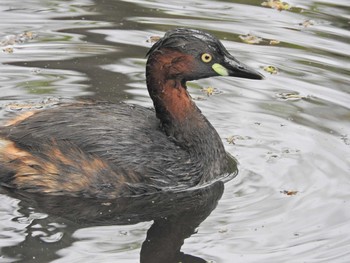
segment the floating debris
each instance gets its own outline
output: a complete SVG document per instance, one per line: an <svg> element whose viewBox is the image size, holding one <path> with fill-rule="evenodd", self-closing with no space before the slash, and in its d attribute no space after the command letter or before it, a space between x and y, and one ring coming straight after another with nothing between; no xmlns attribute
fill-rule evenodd
<svg viewBox="0 0 350 263"><path fill-rule="evenodd" d="M159 36L150 36L146 41L146 42L151 43L152 43L152 44L157 42L161 37Z"/></svg>
<svg viewBox="0 0 350 263"><path fill-rule="evenodd" d="M0 45L3 46L14 45L16 42L16 35L9 35L5 36L0 42Z"/></svg>
<svg viewBox="0 0 350 263"><path fill-rule="evenodd" d="M235 136L231 136L227 138L226 137L226 141L230 144L235 144L235 140L236 140Z"/></svg>
<svg viewBox="0 0 350 263"><path fill-rule="evenodd" d="M283 100L294 101L304 99L307 97L301 95L297 92L280 92L282 93L278 93L277 92L276 97Z"/></svg>
<svg viewBox="0 0 350 263"><path fill-rule="evenodd" d="M299 191L291 190L284 190L280 191L280 193L290 196L296 195L298 192Z"/></svg>
<svg viewBox="0 0 350 263"><path fill-rule="evenodd" d="M265 71L271 74L277 74L278 72L278 71L277 67L273 66L269 65L271 66L267 66L263 67L264 71Z"/></svg>
<svg viewBox="0 0 350 263"><path fill-rule="evenodd" d="M235 141L240 140L250 140L253 138L249 136L233 135L231 136L227 138L226 137L226 141L230 144L235 144Z"/></svg>
<svg viewBox="0 0 350 263"><path fill-rule="evenodd" d="M35 33L31 32L26 32L16 35L8 35L3 38L0 42L0 46L4 46L6 48L3 48L3 52L10 54L13 53L14 50L12 46L16 44L23 43L33 39L37 36Z"/></svg>
<svg viewBox="0 0 350 263"><path fill-rule="evenodd" d="M23 43L33 39L37 36L35 33L28 31L30 32L25 32L16 36L16 43Z"/></svg>
<svg viewBox="0 0 350 263"><path fill-rule="evenodd" d="M291 9L291 5L285 2L283 2L279 0L269 0L264 2L260 5L267 7L275 9L279 11Z"/></svg>
<svg viewBox="0 0 350 263"><path fill-rule="evenodd" d="M280 43L280 41L278 40L277 40L274 39L270 40L269 44L272 45L276 45Z"/></svg>
<svg viewBox="0 0 350 263"><path fill-rule="evenodd" d="M10 54L14 53L13 52L13 48L11 47L5 47L7 48L3 48L3 52Z"/></svg>
<svg viewBox="0 0 350 263"><path fill-rule="evenodd" d="M299 25L305 27L305 28L311 26L313 26L315 24L313 20L307 19L309 20L305 20L304 22L299 23Z"/></svg>
<svg viewBox="0 0 350 263"><path fill-rule="evenodd" d="M23 43L33 39L37 36L35 33L31 32L26 32L16 35L8 35L3 38L0 42L0 45L2 46L15 45L13 44Z"/></svg>
<svg viewBox="0 0 350 263"><path fill-rule="evenodd" d="M256 36L252 34L249 33L245 35L239 35L239 38L244 42L250 44L259 44L272 45L276 45L280 43L280 41L275 39L266 39Z"/></svg>
<svg viewBox="0 0 350 263"><path fill-rule="evenodd" d="M205 88L202 88L201 91L205 93L207 96L211 96L212 95L221 93L217 88L209 87Z"/></svg>
<svg viewBox="0 0 350 263"><path fill-rule="evenodd" d="M37 35L33 32L27 31L29 32L26 32L22 35L28 39L34 39Z"/></svg>
<svg viewBox="0 0 350 263"><path fill-rule="evenodd" d="M263 39L259 37L255 36L251 34L246 34L248 35L240 35L239 38L244 42L250 44L256 44L260 43Z"/></svg>

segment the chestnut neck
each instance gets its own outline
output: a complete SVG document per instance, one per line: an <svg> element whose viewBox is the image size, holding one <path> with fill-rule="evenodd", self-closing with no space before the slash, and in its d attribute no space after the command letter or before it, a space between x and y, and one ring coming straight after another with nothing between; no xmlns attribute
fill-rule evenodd
<svg viewBox="0 0 350 263"><path fill-rule="evenodd" d="M226 164L226 154L221 139L213 127L197 107L191 98L187 90L186 83L186 72L191 72L191 69L193 57L173 50L165 49L152 53L147 61L146 74L148 91L153 101L156 113L166 134L174 140L176 144L188 151L193 157L200 158L202 163L208 162L207 172L212 173L222 172L223 168Z"/></svg>

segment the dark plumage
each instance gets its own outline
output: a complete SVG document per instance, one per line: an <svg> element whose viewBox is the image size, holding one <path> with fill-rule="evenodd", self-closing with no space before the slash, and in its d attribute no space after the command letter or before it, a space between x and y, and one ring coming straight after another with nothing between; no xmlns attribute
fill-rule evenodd
<svg viewBox="0 0 350 263"><path fill-rule="evenodd" d="M113 198L119 196L134 195L170 189L183 189L207 182L233 171L234 165L225 151L221 140L216 131L192 101L186 89L186 81L221 75L258 79L263 78L260 74L246 67L229 54L220 42L211 35L200 31L187 29L178 29L167 32L149 51L146 72L148 90L154 103L155 111L137 105L86 102L60 105L55 108L32 112L27 112L0 129L0 180L3 186L35 192L79 196Z"/></svg>

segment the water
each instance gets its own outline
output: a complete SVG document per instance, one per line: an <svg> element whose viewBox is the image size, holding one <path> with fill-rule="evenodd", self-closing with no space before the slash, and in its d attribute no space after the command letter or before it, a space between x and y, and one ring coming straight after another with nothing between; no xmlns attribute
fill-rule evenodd
<svg viewBox="0 0 350 263"><path fill-rule="evenodd" d="M145 55L151 43L147 42L150 36L163 35L166 30L180 26L204 29L219 37L231 53L244 63L263 72L266 77L265 81L225 78L215 78L192 82L190 91L196 102L220 134L228 151L239 160L239 176L227 183L221 199L222 187L218 186L184 199L177 195L169 197L168 201L161 201L156 197L139 204L148 209L120 204L98 203L90 204L77 200L71 202L28 196L16 196L2 190L0 206L0 262L137 262L141 259L145 262L156 262L163 255L174 253L176 244L190 257L189 262L201 262L199 258L212 262L350 262L350 96L349 91L350 55L350 3L344 0L290 1L291 9L282 11L261 6L262 1L229 1L199 0L188 3L181 1L93 1L3 0L0 4L0 61L1 119L5 120L15 114L23 103L30 102L39 107L54 103L59 98L70 100L88 98L135 103L146 106L152 105L145 88ZM248 33L263 39L259 44L245 44L239 37ZM266 65L278 68L277 74L270 74L262 70ZM218 91L209 97L200 89L212 87ZM151 221L153 213L168 220ZM270 40L279 40L277 44L270 44Z"/></svg>

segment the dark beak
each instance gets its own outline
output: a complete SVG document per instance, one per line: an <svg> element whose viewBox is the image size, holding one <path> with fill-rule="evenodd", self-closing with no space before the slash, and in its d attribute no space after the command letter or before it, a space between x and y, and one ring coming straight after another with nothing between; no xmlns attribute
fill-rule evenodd
<svg viewBox="0 0 350 263"><path fill-rule="evenodd" d="M228 54L227 56L226 54L224 61L221 63L215 63L212 67L217 74L224 76L229 76L242 78L253 79L260 79L258 80L264 79L264 76L257 71L247 66L240 62L232 56Z"/></svg>

